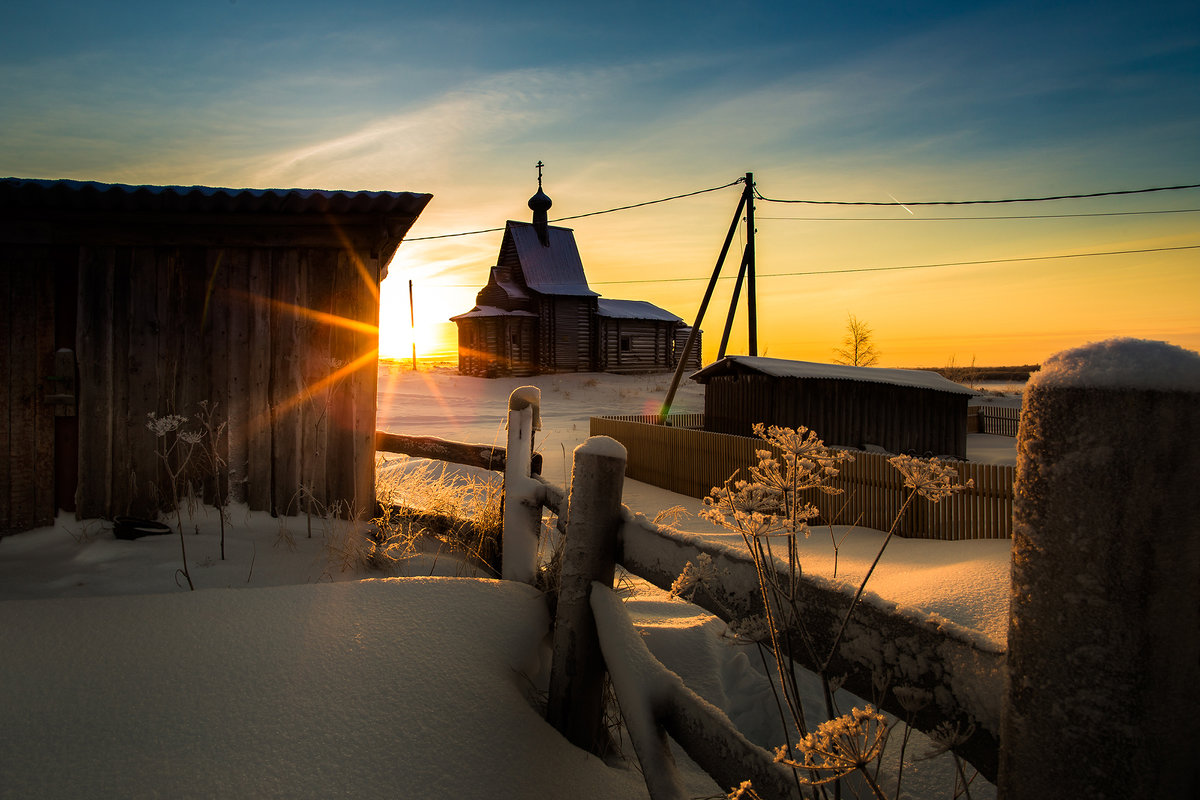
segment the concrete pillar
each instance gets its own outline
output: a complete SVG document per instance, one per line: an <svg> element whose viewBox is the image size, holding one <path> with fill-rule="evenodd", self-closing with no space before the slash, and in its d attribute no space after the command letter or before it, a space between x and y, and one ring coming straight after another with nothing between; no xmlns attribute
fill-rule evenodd
<svg viewBox="0 0 1200 800"><path fill-rule="evenodd" d="M1018 441L1007 700L1001 735L999 790L1005 800L1044 800L1048 798L1200 798L1200 355L1166 343L1117 339L1061 353L1048 360L1026 389Z"/></svg>

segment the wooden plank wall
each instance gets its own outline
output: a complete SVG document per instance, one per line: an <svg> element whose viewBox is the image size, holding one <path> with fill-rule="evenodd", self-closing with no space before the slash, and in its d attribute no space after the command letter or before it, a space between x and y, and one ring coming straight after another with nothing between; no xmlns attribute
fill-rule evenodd
<svg viewBox="0 0 1200 800"><path fill-rule="evenodd" d="M458 353L460 374L487 377L512 376L522 377L537 374L537 355L535 350L534 317L485 317L459 322L459 342Z"/></svg>
<svg viewBox="0 0 1200 800"><path fill-rule="evenodd" d="M914 388L845 380L778 378L761 375L715 376L705 386L705 410L711 431L749 436L754 422L815 429L825 442L858 447L870 444L885 447L888 451L964 458L966 454L966 396Z"/></svg>
<svg viewBox="0 0 1200 800"><path fill-rule="evenodd" d="M52 524L55 513L54 482L54 408L44 399L58 389L50 379L54 373L55 329L53 268L48 247L8 248L0 264L0 392L0 533Z"/></svg>
<svg viewBox="0 0 1200 800"><path fill-rule="evenodd" d="M540 323L539 338L540 372L585 372L594 370L596 325L595 321L596 299L553 295L540 297L538 313Z"/></svg>
<svg viewBox="0 0 1200 800"><path fill-rule="evenodd" d="M80 471L77 510L83 517L110 517L117 514L152 514L170 493L155 453L155 438L145 427L148 412L195 417L202 399L216 405L216 418L228 422L217 449L228 463L230 496L257 510L294 514L301 511L300 488L304 483L322 505L341 501L346 509L374 510L373 448L378 315L377 267L328 248L195 248L103 246L81 248L79 266ZM189 475L195 491L212 500L214 485L197 470ZM330 313L363 325L333 324Z"/></svg>
<svg viewBox="0 0 1200 800"><path fill-rule="evenodd" d="M598 323L599 335L597 370L615 373L661 372L670 370L674 365L672 361L672 325L661 321L612 318L600 318ZM630 337L631 348L628 352L621 349L621 337Z"/></svg>
<svg viewBox="0 0 1200 800"><path fill-rule="evenodd" d="M745 478L745 468L758 462L754 452L768 448L763 440L682 427L696 424L695 415L682 415L669 426L654 425L652 417L591 417L590 435L607 435L622 443L628 451L626 477L700 499L733 475ZM953 462L962 483L973 479L975 486L935 505L918 497L905 515L897 532L907 537L949 540L1010 537L1012 533L1012 510L1015 467ZM832 524L853 524L888 531L907 494L901 475L888 463L888 456L855 451L853 461L830 484L843 490L842 495L813 494L812 501L822 511L823 521Z"/></svg>

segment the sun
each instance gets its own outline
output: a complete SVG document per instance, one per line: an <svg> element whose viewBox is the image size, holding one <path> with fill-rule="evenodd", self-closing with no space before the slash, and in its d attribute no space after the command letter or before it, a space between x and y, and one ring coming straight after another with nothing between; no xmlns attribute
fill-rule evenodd
<svg viewBox="0 0 1200 800"><path fill-rule="evenodd" d="M460 287L439 286L431 282L413 282L413 301L410 309L408 280L399 275L391 275L380 284L379 357L402 360L413 358L415 344L415 353L418 359L453 358L457 353L457 326L448 318L470 310L474 301L474 290L464 290Z"/></svg>

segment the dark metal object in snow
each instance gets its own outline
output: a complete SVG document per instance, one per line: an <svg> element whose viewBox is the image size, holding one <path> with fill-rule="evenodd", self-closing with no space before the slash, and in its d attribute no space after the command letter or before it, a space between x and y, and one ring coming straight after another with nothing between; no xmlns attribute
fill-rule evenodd
<svg viewBox="0 0 1200 800"><path fill-rule="evenodd" d="M126 540L133 540L150 535L161 535L170 533L171 529L166 524L127 516L118 516L113 519L114 525L113 531L116 538Z"/></svg>

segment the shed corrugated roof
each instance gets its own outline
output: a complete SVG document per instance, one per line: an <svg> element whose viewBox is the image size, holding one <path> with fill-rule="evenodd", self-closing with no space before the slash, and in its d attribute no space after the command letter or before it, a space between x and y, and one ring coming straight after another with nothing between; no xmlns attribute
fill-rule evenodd
<svg viewBox="0 0 1200 800"><path fill-rule="evenodd" d="M549 247L542 244L532 223L507 221L505 237L510 238L515 247L525 281L529 288L542 294L595 297L600 296L589 288L572 229L548 226Z"/></svg>
<svg viewBox="0 0 1200 800"><path fill-rule="evenodd" d="M667 321L672 322L682 322L682 319L666 310L646 301L609 299L601 298L598 302L598 315L602 317L626 319Z"/></svg>
<svg viewBox="0 0 1200 800"><path fill-rule="evenodd" d="M881 383L957 394L972 395L976 393L936 373L922 370L864 367L746 356L728 356L693 374L690 378L704 384L707 379L718 375L756 373L774 377L815 378Z"/></svg>
<svg viewBox="0 0 1200 800"><path fill-rule="evenodd" d="M17 206L28 208L101 209L111 211L221 212L230 213L322 213L345 214L374 213L411 215L415 219L433 195L408 192L376 192L302 189L240 189L199 186L162 186L111 184L89 181L0 178L0 206Z"/></svg>

